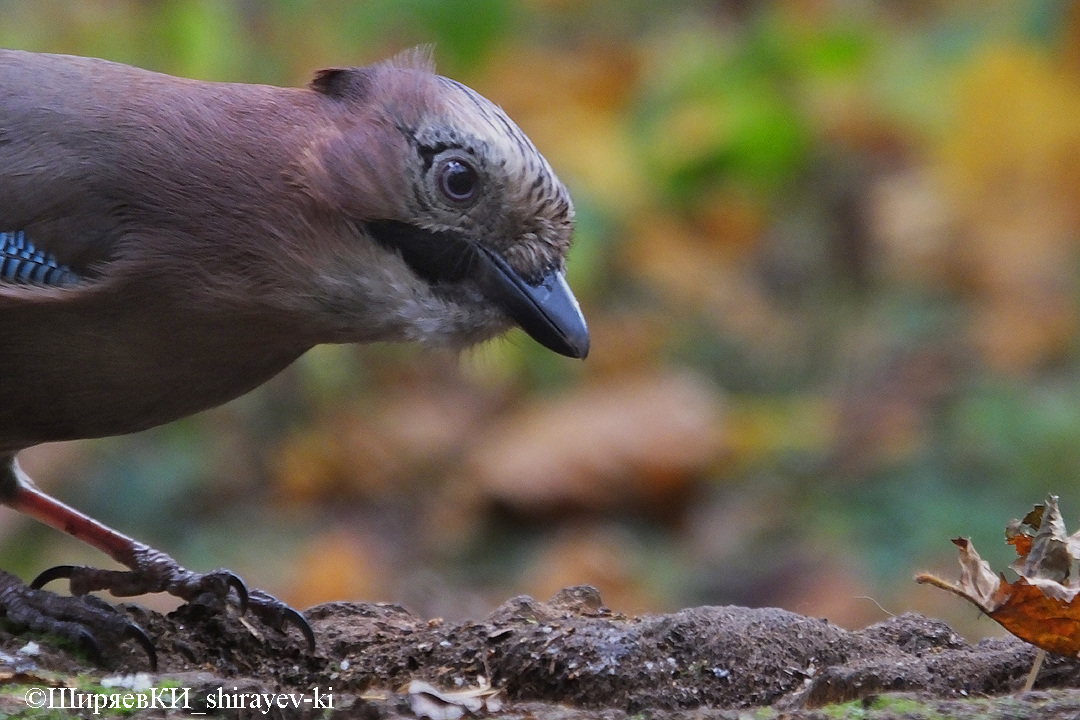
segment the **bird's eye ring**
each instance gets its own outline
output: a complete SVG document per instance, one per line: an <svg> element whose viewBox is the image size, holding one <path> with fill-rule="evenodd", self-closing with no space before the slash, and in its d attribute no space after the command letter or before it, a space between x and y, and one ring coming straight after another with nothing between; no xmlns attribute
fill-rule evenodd
<svg viewBox="0 0 1080 720"><path fill-rule="evenodd" d="M474 199L479 187L479 179L476 171L471 165L459 159L449 159L442 163L438 170L437 178L439 189L446 198L457 204L466 203Z"/></svg>

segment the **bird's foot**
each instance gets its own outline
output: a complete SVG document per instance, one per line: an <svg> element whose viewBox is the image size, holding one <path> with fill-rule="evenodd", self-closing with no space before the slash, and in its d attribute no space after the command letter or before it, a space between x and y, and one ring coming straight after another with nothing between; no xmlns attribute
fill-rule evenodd
<svg viewBox="0 0 1080 720"><path fill-rule="evenodd" d="M135 640L147 654L152 670L157 669L157 656L153 644L143 629L114 607L92 595L80 597L61 596L26 585L12 574L0 570L0 611L10 622L19 627L54 635L74 643L85 649L98 662L103 654L103 642L116 643L129 639Z"/></svg>
<svg viewBox="0 0 1080 720"><path fill-rule="evenodd" d="M271 628L284 633L291 624L304 636L310 651L315 650L315 639L312 629L302 614L262 590L249 591L241 579L230 571L221 569L207 573L196 573L183 568L174 558L137 541L132 547L132 561L128 564L131 570L107 570L81 566L57 566L42 572L29 586L35 590L56 579L69 579L71 594L79 596L94 591L105 590L116 596L124 597L159 592L165 592L189 602L198 599L201 603L210 600L212 605L223 608L232 590L236 595L240 612L249 611Z"/></svg>

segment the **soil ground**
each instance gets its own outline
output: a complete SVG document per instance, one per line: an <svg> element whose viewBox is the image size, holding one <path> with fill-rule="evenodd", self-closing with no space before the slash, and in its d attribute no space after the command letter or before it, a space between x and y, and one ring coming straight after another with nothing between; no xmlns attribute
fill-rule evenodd
<svg viewBox="0 0 1080 720"><path fill-rule="evenodd" d="M148 709L135 716L182 717L201 712L227 717L302 717L365 718L485 716L535 718L684 718L909 718L1080 718L1080 667L1080 661L1050 657L1043 666L1034 692L1017 695L1032 665L1036 650L1017 639L992 639L971 645L940 621L908 613L855 632L779 609L701 606L666 615L623 616L606 609L594 588L567 588L546 603L522 596L509 600L482 621L449 622L423 619L396 605L341 602L315 606L306 612L317 637L317 651L310 655L297 632L282 635L230 610L221 614L191 603L164 617L135 605L120 606L152 637L159 655L159 671L149 674L146 654L132 641L116 646L98 664L48 638L0 632L0 715L52 716L26 706L32 688L67 687L80 692L122 695L128 687L189 688L185 709ZM322 702L281 707L218 711L221 702L248 703L255 693L293 693L310 699L317 688ZM94 712L85 708L72 713L90 717Z"/></svg>

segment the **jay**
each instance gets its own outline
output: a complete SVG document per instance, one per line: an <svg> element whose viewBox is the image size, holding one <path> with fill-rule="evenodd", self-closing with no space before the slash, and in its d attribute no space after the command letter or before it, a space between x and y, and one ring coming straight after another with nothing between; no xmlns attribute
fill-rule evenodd
<svg viewBox="0 0 1080 720"><path fill-rule="evenodd" d="M259 386L318 343L413 342L461 349L519 326L540 344L562 355L583 359L589 350L589 330L563 275L573 227L573 207L566 190L535 146L501 109L459 82L435 74L428 55L418 50L369 67L321 70L307 88L203 82L173 77L97 59L0 50L0 502L100 549L128 570L65 566L48 569L28 586L0 571L0 610L18 624L76 639L99 651L99 635L135 638L156 663L153 645L137 625L86 592L105 589L118 597L165 591L185 600L236 593L240 606L279 630L294 624L314 647L314 637L302 615L223 569L202 574L182 568L173 558L104 525L39 490L16 462L19 451L38 443L124 434L156 426L221 404ZM38 588L54 579L68 579L73 597L56 596Z"/></svg>

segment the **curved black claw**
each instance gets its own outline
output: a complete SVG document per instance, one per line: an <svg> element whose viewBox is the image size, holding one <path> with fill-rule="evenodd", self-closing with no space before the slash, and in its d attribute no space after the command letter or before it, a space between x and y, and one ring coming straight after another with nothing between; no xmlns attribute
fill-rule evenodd
<svg viewBox="0 0 1080 720"><path fill-rule="evenodd" d="M188 601L208 596L223 604L227 601L231 590L237 594L239 612L244 613L249 611L269 626L284 633L288 625L293 625L302 633L311 651L315 649L314 633L303 615L261 590L249 591L242 579L231 571L221 569L206 573L197 573L185 569L169 556L144 545L136 543L132 570L106 570L81 566L59 565L43 571L30 584L35 590L54 580L68 579L72 595L83 596L90 592L104 590L118 596L130 596L154 592L165 592ZM145 643L135 637L145 647L149 647L149 639Z"/></svg>
<svg viewBox="0 0 1080 720"><path fill-rule="evenodd" d="M158 660L156 650L150 638L139 625L132 623L127 629L124 634L125 638L134 640L142 647L148 656L150 666L152 671L156 671L158 666Z"/></svg>
<svg viewBox="0 0 1080 720"><path fill-rule="evenodd" d="M47 569L37 575L29 584L30 589L39 589L50 582L59 579L70 579L76 570L76 566L68 565L59 565Z"/></svg>
<svg viewBox="0 0 1080 720"><path fill-rule="evenodd" d="M287 624L291 624L301 632L307 643L309 652L314 652L316 645L315 637L312 628L304 616L300 612L290 607L286 607L284 622Z"/></svg>
<svg viewBox="0 0 1080 720"><path fill-rule="evenodd" d="M102 665L103 659L104 649L94 633L83 627L79 626L75 626L71 635L66 636L71 640L75 640L80 647L84 650L94 664ZM155 654L151 659L151 666L152 670L156 670L156 651ZM60 633L59 621L57 627L53 632L61 637L66 637Z"/></svg>
<svg viewBox="0 0 1080 720"><path fill-rule="evenodd" d="M157 655L152 643L145 631L119 610L94 596L59 596L47 591L25 585L13 575L0 570L0 609L12 623L35 631L52 634L75 643L84 648L95 662L100 662L104 654L104 649L127 639L134 639L146 652L152 670L157 670ZM64 576L64 565L44 573L35 582L45 583Z"/></svg>
<svg viewBox="0 0 1080 720"><path fill-rule="evenodd" d="M241 613L247 612L249 605L249 592L245 583L240 577L230 571L222 569L214 572L212 575L217 575L223 578L227 588L231 588L237 593L238 599L238 608Z"/></svg>
<svg viewBox="0 0 1080 720"><path fill-rule="evenodd" d="M252 590L250 599L251 603L249 611L267 625L285 634L289 625L294 626L305 638L309 652L315 652L316 642L312 628L306 619L301 613L269 594L261 590Z"/></svg>

